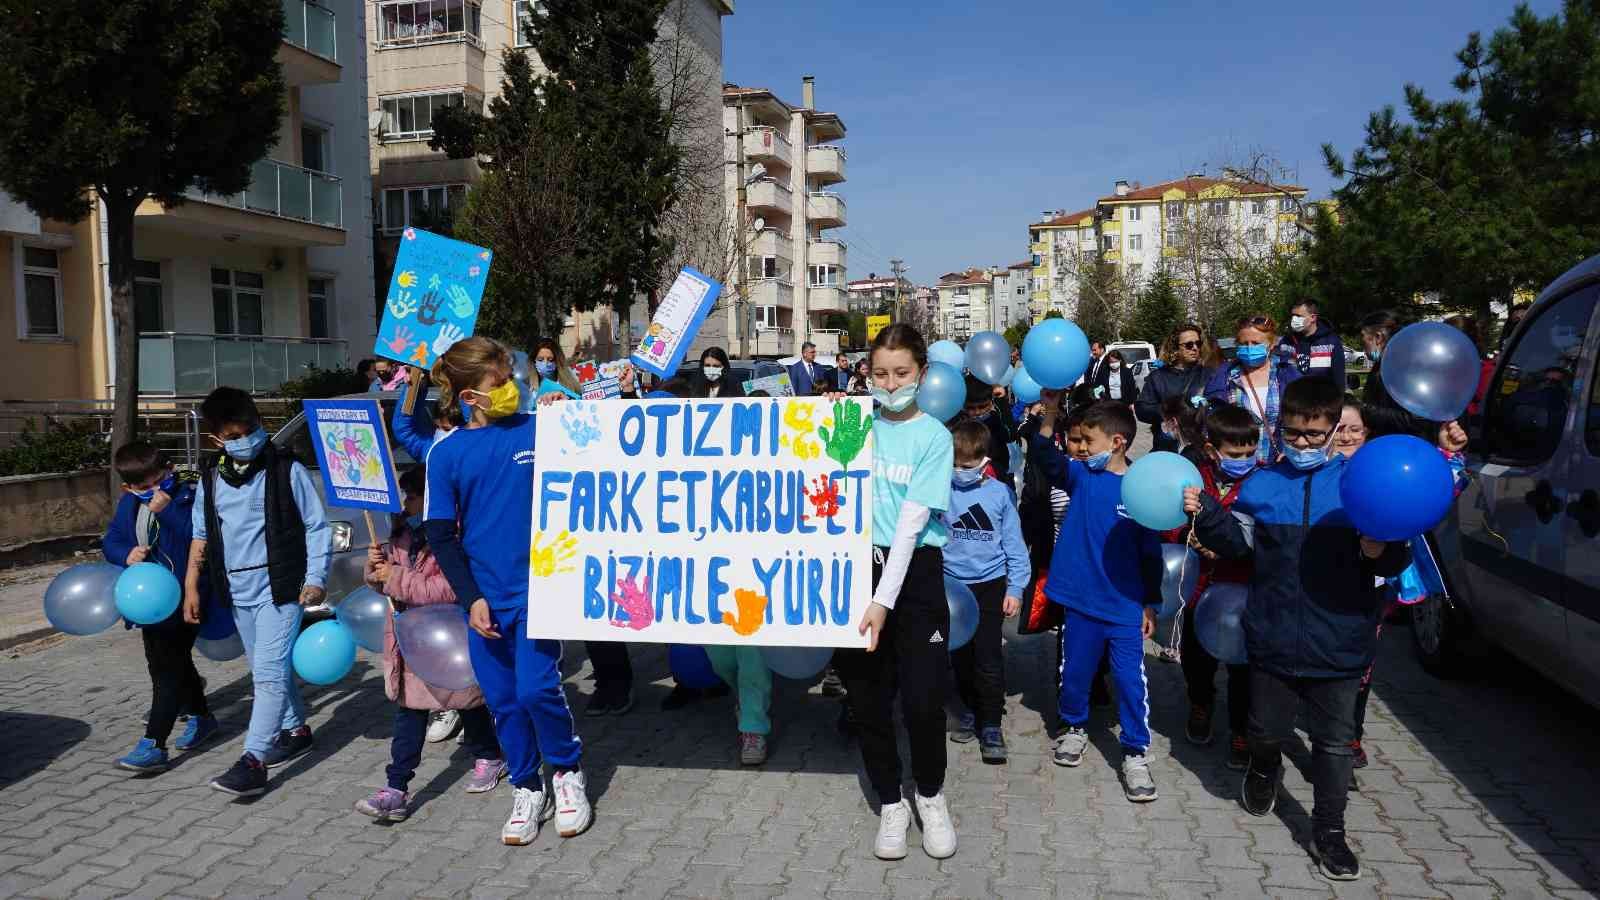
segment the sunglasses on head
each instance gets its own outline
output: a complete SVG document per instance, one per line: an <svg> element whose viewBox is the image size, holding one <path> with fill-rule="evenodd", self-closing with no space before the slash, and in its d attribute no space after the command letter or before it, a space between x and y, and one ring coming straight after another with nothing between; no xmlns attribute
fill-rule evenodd
<svg viewBox="0 0 1600 900"><path fill-rule="evenodd" d="M1249 327L1262 328L1270 328L1272 325L1272 320L1265 316L1254 316L1241 319L1238 325L1239 328Z"/></svg>

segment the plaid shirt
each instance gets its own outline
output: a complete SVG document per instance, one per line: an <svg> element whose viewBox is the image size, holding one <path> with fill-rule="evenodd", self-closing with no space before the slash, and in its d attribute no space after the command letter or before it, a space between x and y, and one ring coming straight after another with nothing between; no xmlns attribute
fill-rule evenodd
<svg viewBox="0 0 1600 900"><path fill-rule="evenodd" d="M1258 419L1260 426L1260 438L1257 454L1258 463L1271 466L1276 460L1280 451L1277 432L1283 383L1278 374L1278 365L1268 365L1269 380L1263 402L1265 415L1264 419ZM1251 413L1254 418L1256 406L1251 400L1252 389L1246 386L1242 368L1238 363L1232 363L1228 368L1229 402Z"/></svg>

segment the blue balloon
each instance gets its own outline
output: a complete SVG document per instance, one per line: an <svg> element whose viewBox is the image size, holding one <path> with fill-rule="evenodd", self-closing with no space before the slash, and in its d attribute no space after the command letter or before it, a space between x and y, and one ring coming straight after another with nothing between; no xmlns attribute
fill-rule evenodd
<svg viewBox="0 0 1600 900"><path fill-rule="evenodd" d="M394 624L397 647L406 667L430 686L451 691L467 690L477 684L468 649L468 626L466 613L455 603L417 606L400 614Z"/></svg>
<svg viewBox="0 0 1600 900"><path fill-rule="evenodd" d="M668 655L669 667L676 682L684 687L702 689L714 687L723 683L715 671L703 647L696 645L685 645L675 644L669 646Z"/></svg>
<svg viewBox="0 0 1600 900"><path fill-rule="evenodd" d="M1042 387L1029 374L1024 364L1017 367L1010 386L1018 401L1028 405L1040 401Z"/></svg>
<svg viewBox="0 0 1600 900"><path fill-rule="evenodd" d="M51 626L63 633L75 635L90 635L106 630L118 621L119 617L115 602L114 587L123 570L105 561L72 566L55 577L47 588L43 600L44 611Z"/></svg>
<svg viewBox="0 0 1600 900"><path fill-rule="evenodd" d="M1146 455L1134 463L1123 477L1121 497L1128 514L1139 524L1156 531L1164 531L1179 527L1189 520L1184 510L1183 493L1186 487L1203 487L1204 482L1194 464L1177 453L1158 451Z"/></svg>
<svg viewBox="0 0 1600 900"><path fill-rule="evenodd" d="M244 654L244 649L242 641L236 630L221 639L210 639L200 636L195 643L195 649L208 659L220 662L230 661L238 658Z"/></svg>
<svg viewBox="0 0 1600 900"><path fill-rule="evenodd" d="M958 369L942 363L930 363L923 376L916 398L917 405L922 411L941 421L947 421L958 413L964 407L966 399L966 385L963 377Z"/></svg>
<svg viewBox="0 0 1600 900"><path fill-rule="evenodd" d="M1049 389L1065 389L1080 378L1089 366L1089 342L1080 327L1064 319L1047 319L1029 330L1024 340L1022 350L1022 363L1037 384Z"/></svg>
<svg viewBox="0 0 1600 900"><path fill-rule="evenodd" d="M983 331L972 335L967 344L964 357L964 367L986 384L1000 384L1005 380L1010 370L1010 347L1002 335L993 331Z"/></svg>
<svg viewBox="0 0 1600 900"><path fill-rule="evenodd" d="M950 619L948 650L953 651L963 646L973 639L978 625L979 610L976 598L968 585L947 575L944 580Z"/></svg>
<svg viewBox="0 0 1600 900"><path fill-rule="evenodd" d="M1473 342L1460 330L1440 322L1419 322L1402 329L1383 347L1381 375L1383 385L1393 399L1406 410L1424 419L1440 422L1456 419L1464 413L1475 395L1481 372L1481 358Z"/></svg>
<svg viewBox="0 0 1600 900"><path fill-rule="evenodd" d="M238 632L233 618L231 609L215 601L209 601L202 604L202 618L199 627L198 640L221 641Z"/></svg>
<svg viewBox="0 0 1600 900"><path fill-rule="evenodd" d="M1201 566L1200 559L1193 549L1184 544L1174 543L1163 543L1162 548L1163 557L1162 604L1157 617L1170 622L1176 614L1195 595Z"/></svg>
<svg viewBox="0 0 1600 900"><path fill-rule="evenodd" d="M928 347L927 356L929 363L939 363L950 366L959 373L965 365L966 355L961 346L950 340L946 339L937 341Z"/></svg>
<svg viewBox="0 0 1600 900"><path fill-rule="evenodd" d="M356 641L350 630L338 622L325 620L312 625L300 634L292 650L292 662L294 669L302 679L313 684L326 685L337 682L351 671L356 655Z"/></svg>
<svg viewBox="0 0 1600 900"><path fill-rule="evenodd" d="M1219 582L1207 588L1194 610L1196 636L1203 648L1220 662L1229 665L1242 665L1248 662L1242 619L1248 603L1249 588L1246 584Z"/></svg>
<svg viewBox="0 0 1600 900"><path fill-rule="evenodd" d="M365 585L343 598L334 609L336 620L349 629L353 639L359 646L373 653L381 653L384 648L385 625L393 610L387 598Z"/></svg>
<svg viewBox="0 0 1600 900"><path fill-rule="evenodd" d="M1405 541L1433 529L1447 515L1454 500L1454 479L1448 463L1438 449L1426 441L1411 435L1394 434L1368 441L1345 465L1340 484L1341 501L1352 524L1360 534L1378 541Z"/></svg>
<svg viewBox="0 0 1600 900"><path fill-rule="evenodd" d="M181 588L171 571L154 562L140 562L126 568L116 582L114 592L117 609L122 616L135 624L152 625L166 620L177 610L181 597Z"/></svg>
<svg viewBox="0 0 1600 900"><path fill-rule="evenodd" d="M825 669L833 655L833 648L817 647L765 646L760 648L763 660L772 672L783 677L798 680L810 679Z"/></svg>

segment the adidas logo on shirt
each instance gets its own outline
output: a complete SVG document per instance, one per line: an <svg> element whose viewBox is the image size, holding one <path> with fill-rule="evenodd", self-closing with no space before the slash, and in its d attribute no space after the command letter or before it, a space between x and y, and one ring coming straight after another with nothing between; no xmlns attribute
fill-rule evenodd
<svg viewBox="0 0 1600 900"><path fill-rule="evenodd" d="M972 541L993 542L996 538L995 528L992 521L982 506L975 503L951 524L953 538Z"/></svg>
<svg viewBox="0 0 1600 900"><path fill-rule="evenodd" d="M929 642L931 644L943 643L944 640L939 631L936 630L931 636Z"/></svg>

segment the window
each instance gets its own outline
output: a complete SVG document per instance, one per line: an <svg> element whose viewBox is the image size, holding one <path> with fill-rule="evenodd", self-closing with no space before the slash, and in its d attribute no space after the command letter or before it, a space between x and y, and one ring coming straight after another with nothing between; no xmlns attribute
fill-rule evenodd
<svg viewBox="0 0 1600 900"><path fill-rule="evenodd" d="M332 286L331 279L313 278L308 280L308 337L313 338L326 338L330 337L329 322L329 303Z"/></svg>
<svg viewBox="0 0 1600 900"><path fill-rule="evenodd" d="M263 303L264 297L264 278L261 274L213 268L211 273L215 332L219 334L264 335Z"/></svg>
<svg viewBox="0 0 1600 900"><path fill-rule="evenodd" d="M1135 206L1131 206L1126 208L1126 220L1133 222L1141 221L1141 211L1139 207Z"/></svg>
<svg viewBox="0 0 1600 900"><path fill-rule="evenodd" d="M1267 243L1266 229L1263 227L1250 228L1247 234L1248 242L1253 245L1259 245Z"/></svg>
<svg viewBox="0 0 1600 900"><path fill-rule="evenodd" d="M1041 263L1041 255L1037 253L1031 254L1031 261L1033 266L1038 267Z"/></svg>
<svg viewBox="0 0 1600 900"><path fill-rule="evenodd" d="M1258 199L1251 201L1250 210L1251 214L1259 215L1267 213L1267 201Z"/></svg>
<svg viewBox="0 0 1600 900"><path fill-rule="evenodd" d="M1294 198L1288 197L1283 197L1279 199L1279 211L1286 213L1295 211L1296 207Z"/></svg>
<svg viewBox="0 0 1600 900"><path fill-rule="evenodd" d="M48 248L21 246L23 292L19 331L23 337L56 338L65 337L62 325L62 281L57 250Z"/></svg>
<svg viewBox="0 0 1600 900"><path fill-rule="evenodd" d="M840 267L833 265L808 266L808 286L834 286L839 285Z"/></svg>
<svg viewBox="0 0 1600 900"><path fill-rule="evenodd" d="M151 261L134 260L134 285L133 289L136 331L140 333L164 331L163 301L160 263Z"/></svg>
<svg viewBox="0 0 1600 900"><path fill-rule="evenodd" d="M777 316L778 308L775 306L758 306L754 308L756 325L757 329L769 329L777 327Z"/></svg>
<svg viewBox="0 0 1600 900"><path fill-rule="evenodd" d="M1600 287L1589 286L1567 295L1542 310L1510 348L1497 380L1487 395L1484 430L1491 457L1528 465L1551 458L1560 443L1573 395L1579 359L1600 292Z"/></svg>
<svg viewBox="0 0 1600 900"><path fill-rule="evenodd" d="M968 289L965 287L958 287L953 291L953 296L964 298L968 296Z"/></svg>
<svg viewBox="0 0 1600 900"><path fill-rule="evenodd" d="M527 37L532 33L534 24L534 12L543 15L546 11L543 3L536 0L514 0L515 5L516 33L514 39L514 45L520 47L528 46L532 43Z"/></svg>
<svg viewBox="0 0 1600 900"><path fill-rule="evenodd" d="M416 44L467 39L475 41L480 37L480 9L478 5L464 0L402 0L402 2L383 2L379 14L380 42L384 44Z"/></svg>
<svg viewBox="0 0 1600 900"><path fill-rule="evenodd" d="M419 219L440 215L464 201L466 185L434 185L387 189L383 191L384 230L389 233L397 233L412 224L422 224Z"/></svg>
<svg viewBox="0 0 1600 900"><path fill-rule="evenodd" d="M1182 201L1172 201L1166 203L1166 215L1168 219L1181 219L1184 215L1184 205Z"/></svg>
<svg viewBox="0 0 1600 900"><path fill-rule="evenodd" d="M1226 217L1229 213L1230 202L1226 200L1215 200L1208 203L1208 214L1214 217Z"/></svg>
<svg viewBox="0 0 1600 900"><path fill-rule="evenodd" d="M301 126L302 166L307 169L320 172L331 172L328 163L331 155L329 151L329 134L326 128L308 123Z"/></svg>
<svg viewBox="0 0 1600 900"><path fill-rule="evenodd" d="M459 107L465 104L465 92L458 92L386 98L381 101L383 140L418 140L431 137L433 132L432 124L434 112L447 107Z"/></svg>
<svg viewBox="0 0 1600 900"><path fill-rule="evenodd" d="M1128 249L1131 251L1138 251L1142 250L1142 235L1138 234L1128 236Z"/></svg>
<svg viewBox="0 0 1600 900"><path fill-rule="evenodd" d="M1106 234L1102 236L1102 250L1109 252L1116 252L1119 248L1118 236L1114 234Z"/></svg>

